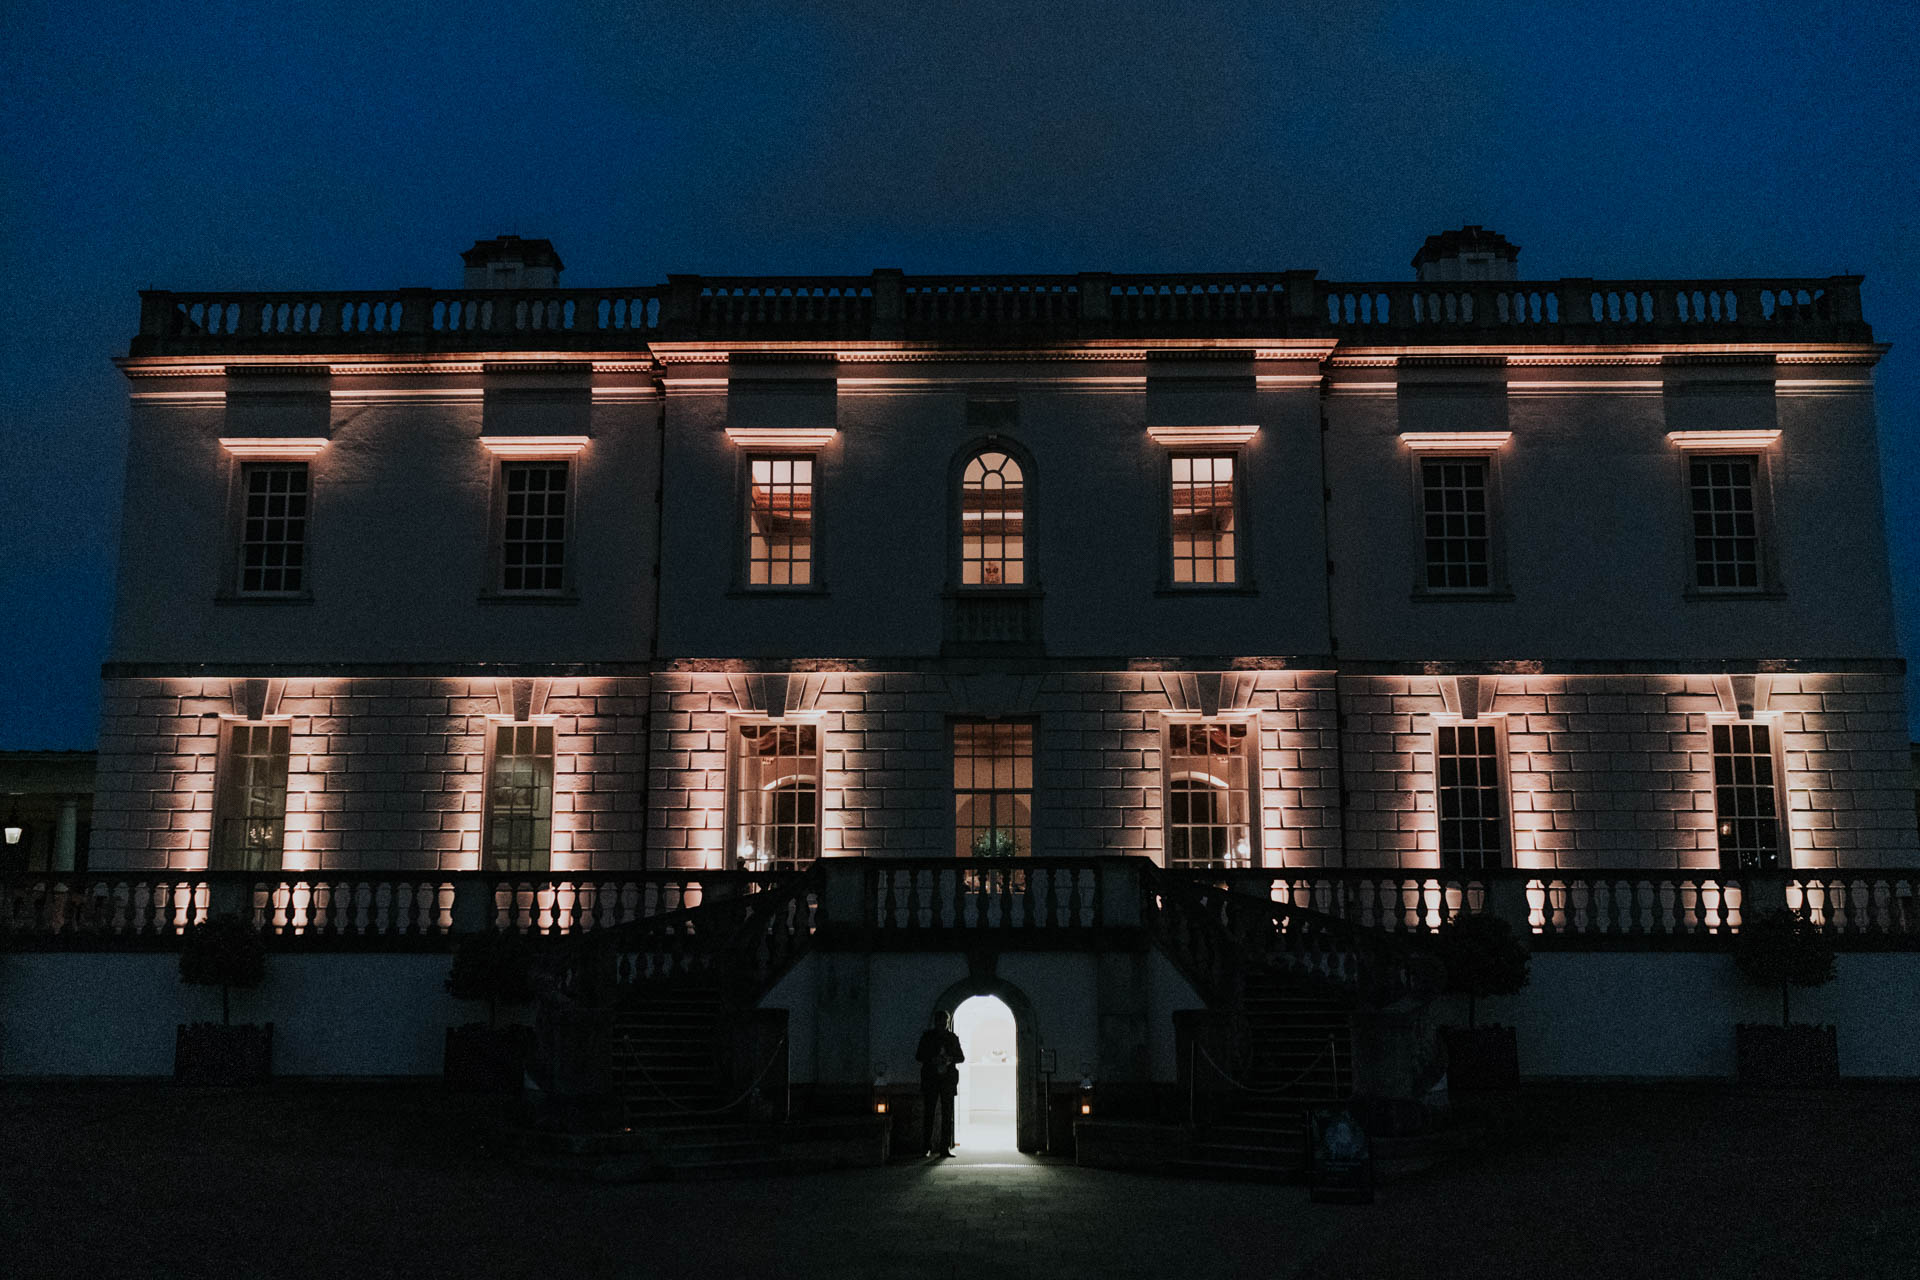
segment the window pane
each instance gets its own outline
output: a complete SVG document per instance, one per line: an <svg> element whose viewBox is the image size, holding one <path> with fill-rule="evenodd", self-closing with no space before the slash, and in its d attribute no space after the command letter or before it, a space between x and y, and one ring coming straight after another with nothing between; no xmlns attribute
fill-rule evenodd
<svg viewBox="0 0 1920 1280"><path fill-rule="evenodd" d="M502 590L510 592L553 592L563 590L566 531L566 494L568 465L564 462L503 463L504 517L501 546Z"/></svg>
<svg viewBox="0 0 1920 1280"><path fill-rule="evenodd" d="M305 463L248 464L242 474L245 492L240 546L238 591L250 594L295 593L304 590L304 546L308 496L308 471Z"/></svg>
<svg viewBox="0 0 1920 1280"><path fill-rule="evenodd" d="M216 810L213 843L209 865L214 870L266 871L280 869L283 849L289 758L290 728L287 724L237 723L229 727Z"/></svg>
<svg viewBox="0 0 1920 1280"><path fill-rule="evenodd" d="M819 737L816 725L791 723L736 723L731 741L732 811L730 822L736 865L747 870L796 870L810 863L819 853Z"/></svg>
<svg viewBox="0 0 1920 1280"><path fill-rule="evenodd" d="M1767 725L1749 723L1715 724L1712 729L1718 845L1724 870L1778 869L1781 864L1781 834L1774 779L1771 732Z"/></svg>
<svg viewBox="0 0 1920 1280"><path fill-rule="evenodd" d="M1754 487L1758 461L1751 457L1708 457L1695 457L1689 462L1697 587L1709 589L1750 589L1758 587L1759 550Z"/></svg>
<svg viewBox="0 0 1920 1280"><path fill-rule="evenodd" d="M1253 770L1253 735L1246 721L1173 722L1169 727L1165 773L1169 867L1248 867L1253 865L1249 787Z"/></svg>
<svg viewBox="0 0 1920 1280"><path fill-rule="evenodd" d="M952 747L955 807L955 853L961 857L1024 856L1032 853L1033 727L1030 723L960 722L953 725Z"/></svg>
<svg viewBox="0 0 1920 1280"><path fill-rule="evenodd" d="M1176 456L1172 461L1172 504L1171 521L1173 582L1181 584L1230 584L1236 581L1235 548L1236 515L1232 455L1190 457Z"/></svg>
<svg viewBox="0 0 1920 1280"><path fill-rule="evenodd" d="M961 502L961 583L970 586L1018 586L1024 584L1024 480L1019 464L1007 454L988 450L972 458L963 472Z"/></svg>
<svg viewBox="0 0 1920 1280"><path fill-rule="evenodd" d="M1487 462L1482 459L1430 459L1422 462L1422 520L1424 535L1424 581L1428 590L1484 590L1491 585L1491 543L1487 507Z"/></svg>
<svg viewBox="0 0 1920 1280"><path fill-rule="evenodd" d="M757 586L805 586L811 583L811 556L813 521L813 458L757 458L752 460L747 522L749 584Z"/></svg>
<svg viewBox="0 0 1920 1280"><path fill-rule="evenodd" d="M551 725L514 724L496 726L488 794L489 801L486 864L488 870L513 872L544 871L550 867L553 788L554 729Z"/></svg>
<svg viewBox="0 0 1920 1280"><path fill-rule="evenodd" d="M1435 738L1436 801L1442 865L1454 869L1480 870L1503 866L1506 856L1503 792L1496 727L1491 724L1438 725Z"/></svg>

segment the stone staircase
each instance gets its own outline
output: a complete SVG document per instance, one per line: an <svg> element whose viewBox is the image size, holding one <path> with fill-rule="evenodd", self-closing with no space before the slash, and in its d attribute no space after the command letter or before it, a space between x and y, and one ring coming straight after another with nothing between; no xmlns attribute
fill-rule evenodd
<svg viewBox="0 0 1920 1280"><path fill-rule="evenodd" d="M1277 975L1255 971L1245 977L1241 1002L1248 1052L1233 1075L1245 1089L1231 1089L1221 1097L1214 1120L1196 1127L1193 1146L1169 1167L1182 1172L1218 1176L1294 1178L1304 1175L1307 1108L1348 1100L1353 1093L1352 1038L1349 1005L1335 998L1302 991Z"/></svg>
<svg viewBox="0 0 1920 1280"><path fill-rule="evenodd" d="M716 1121L729 1099L722 1096L716 1049L722 1013L721 993L715 983L684 980L649 984L634 989L614 1016L611 1040L613 1087L625 1106L629 1125L638 1126Z"/></svg>

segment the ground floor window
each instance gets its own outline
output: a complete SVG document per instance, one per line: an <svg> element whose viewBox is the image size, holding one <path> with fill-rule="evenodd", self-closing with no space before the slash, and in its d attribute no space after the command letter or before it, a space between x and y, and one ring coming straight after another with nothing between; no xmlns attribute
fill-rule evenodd
<svg viewBox="0 0 1920 1280"><path fill-rule="evenodd" d="M1739 722L1711 726L1718 846L1724 870L1769 870L1782 866L1781 826L1775 782L1773 729L1765 723Z"/></svg>
<svg viewBox="0 0 1920 1280"><path fill-rule="evenodd" d="M551 864L554 758L554 729L552 725L523 723L496 725L489 768L485 869L498 872L548 871Z"/></svg>
<svg viewBox="0 0 1920 1280"><path fill-rule="evenodd" d="M1254 856L1250 779L1253 773L1254 736L1248 720L1173 722L1168 725L1165 764L1165 792L1167 864L1173 867L1233 868L1253 866Z"/></svg>
<svg viewBox="0 0 1920 1280"><path fill-rule="evenodd" d="M226 723L219 769L210 870L270 871L280 869L283 851L289 764L290 725L283 723L235 722Z"/></svg>
<svg viewBox="0 0 1920 1280"><path fill-rule="evenodd" d="M1026 856L1032 853L1032 811L1034 788L1034 727L1031 723L962 721L952 725L952 748L956 855L964 857L995 857Z"/></svg>
<svg viewBox="0 0 1920 1280"><path fill-rule="evenodd" d="M805 867L818 856L820 845L820 751L817 725L800 723L738 722L733 726L731 744L731 826L736 865L749 870L785 870Z"/></svg>
<svg viewBox="0 0 1920 1280"><path fill-rule="evenodd" d="M1496 868L1506 864L1506 825L1498 722L1480 722L1437 726L1435 763L1441 863L1446 868L1473 870Z"/></svg>

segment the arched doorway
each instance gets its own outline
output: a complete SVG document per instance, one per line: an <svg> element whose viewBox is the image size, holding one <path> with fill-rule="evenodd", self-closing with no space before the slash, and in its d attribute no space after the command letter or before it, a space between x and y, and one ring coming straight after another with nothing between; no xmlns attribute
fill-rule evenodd
<svg viewBox="0 0 1920 1280"><path fill-rule="evenodd" d="M966 1152L1017 1149L1018 1077L1017 1029L1013 1011L995 995L975 995L960 1002L953 1015L953 1027L966 1056L959 1068L959 1088L955 1103L955 1131L957 1144Z"/></svg>
<svg viewBox="0 0 1920 1280"><path fill-rule="evenodd" d="M959 1024L959 1010L970 1004L977 1012L969 1012L968 1019L1010 1017L1012 1025L1010 1061L1013 1086L1014 1137L994 1136L993 1141L1028 1153L1041 1151L1046 1143L1041 1101L1039 1029L1032 1003L1020 988L993 975L992 957L973 961L974 973L949 987L935 999L934 1008L955 1017L955 1028L971 1064L976 1050ZM968 1119L959 1109L962 1099L956 1098L956 1140L963 1142L958 1130ZM1000 1060L991 1048L981 1056L997 1065ZM990 1087L999 1088L998 1080L990 1075L984 1079ZM1005 1022L999 1022L997 1035L1005 1033Z"/></svg>

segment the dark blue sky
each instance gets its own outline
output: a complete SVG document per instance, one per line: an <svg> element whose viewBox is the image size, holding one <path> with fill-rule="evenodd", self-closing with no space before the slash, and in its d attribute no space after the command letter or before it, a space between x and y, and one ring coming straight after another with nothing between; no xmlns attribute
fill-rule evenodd
<svg viewBox="0 0 1920 1280"><path fill-rule="evenodd" d="M1522 244L1527 278L1865 273L1867 318L1894 349L1878 370L1883 467L1905 645L1920 635L1920 238L1920 4L1364 3L819 4L124 4L7 0L0 54L0 243L7 269L0 340L0 748L91 746L110 605L126 409L122 381L109 362L137 327L136 289L455 285L460 248L500 231L553 238L575 284L655 282L668 273L1317 268L1325 278L1399 280L1425 234L1472 220Z"/></svg>

